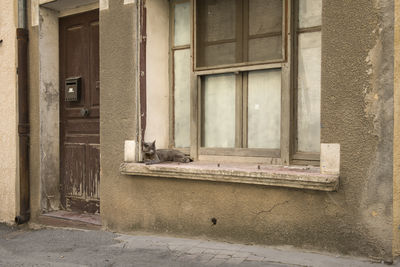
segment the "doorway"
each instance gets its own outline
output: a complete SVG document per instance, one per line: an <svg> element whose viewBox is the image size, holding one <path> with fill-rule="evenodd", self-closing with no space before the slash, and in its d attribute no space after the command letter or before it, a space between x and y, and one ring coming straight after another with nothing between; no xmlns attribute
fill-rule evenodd
<svg viewBox="0 0 400 267"><path fill-rule="evenodd" d="M100 213L100 203L99 193L100 185L100 135L99 131L100 107L99 57L99 10L95 10L87 12L60 18L59 23L60 87L60 188L61 204L64 209L86 213Z"/></svg>

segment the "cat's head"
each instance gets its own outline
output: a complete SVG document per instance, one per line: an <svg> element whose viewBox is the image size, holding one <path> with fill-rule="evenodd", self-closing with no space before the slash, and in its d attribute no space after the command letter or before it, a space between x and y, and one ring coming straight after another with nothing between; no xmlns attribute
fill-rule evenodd
<svg viewBox="0 0 400 267"><path fill-rule="evenodd" d="M155 143L156 141L155 140L152 142L144 142L143 145L143 151L145 154L152 155L154 154L156 150Z"/></svg>

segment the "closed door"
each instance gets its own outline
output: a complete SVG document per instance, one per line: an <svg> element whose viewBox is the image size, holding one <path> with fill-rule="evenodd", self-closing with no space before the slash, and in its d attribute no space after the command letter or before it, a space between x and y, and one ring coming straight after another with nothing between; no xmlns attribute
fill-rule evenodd
<svg viewBox="0 0 400 267"><path fill-rule="evenodd" d="M59 19L60 49L60 141L61 202L64 208L68 210L91 213L100 213L99 197L100 175L100 154L99 115L100 103L99 98L100 94L99 71L99 17L97 10L61 18Z"/></svg>

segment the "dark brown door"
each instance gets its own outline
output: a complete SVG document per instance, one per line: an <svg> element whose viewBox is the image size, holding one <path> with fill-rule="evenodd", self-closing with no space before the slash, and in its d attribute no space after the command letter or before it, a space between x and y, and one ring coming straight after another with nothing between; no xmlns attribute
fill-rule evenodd
<svg viewBox="0 0 400 267"><path fill-rule="evenodd" d="M65 209L83 212L94 213L99 212L100 161L99 110L99 96L100 92L99 73L99 21L98 10L62 18L59 20L60 48L60 139L61 195L61 203ZM77 100L67 101L65 93L66 88L65 82L71 78L81 77L81 86Z"/></svg>

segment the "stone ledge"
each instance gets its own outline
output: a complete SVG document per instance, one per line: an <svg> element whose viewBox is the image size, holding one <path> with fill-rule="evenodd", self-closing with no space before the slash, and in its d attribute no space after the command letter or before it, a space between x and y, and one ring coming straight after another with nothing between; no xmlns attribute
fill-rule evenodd
<svg viewBox="0 0 400 267"><path fill-rule="evenodd" d="M339 184L339 174L320 174L320 167L314 167L292 166L288 167L282 166L275 166L260 164L230 164L222 163L218 165L215 163L205 162L179 163L169 162L151 165L146 165L142 163L122 163L120 167L120 172L125 175L159 177L194 180L204 180L208 181L252 184L272 186L323 191L337 191Z"/></svg>

